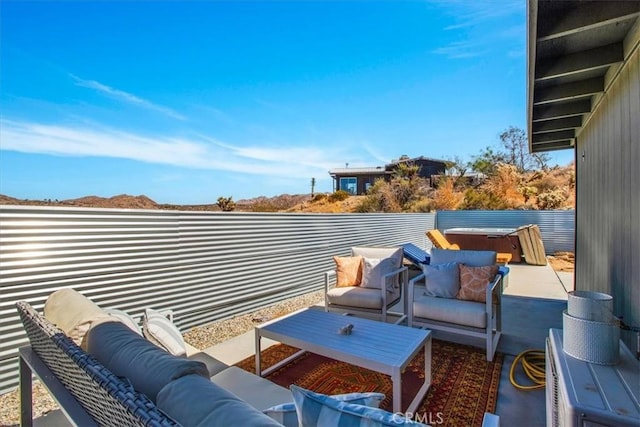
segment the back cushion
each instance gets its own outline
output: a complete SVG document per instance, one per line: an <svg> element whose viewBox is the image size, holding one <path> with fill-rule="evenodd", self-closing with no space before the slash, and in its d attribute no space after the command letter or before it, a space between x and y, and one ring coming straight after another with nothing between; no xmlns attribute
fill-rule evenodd
<svg viewBox="0 0 640 427"><path fill-rule="evenodd" d="M359 255L365 258L375 258L379 259L384 258L393 258L393 263L394 269L398 269L402 266L403 256L403 251L401 247L352 247L352 254L355 256Z"/></svg>
<svg viewBox="0 0 640 427"><path fill-rule="evenodd" d="M457 250L449 250L434 248L432 248L431 255L431 265L454 262L473 267L478 267L492 265L496 265L496 252L494 251Z"/></svg>
<svg viewBox="0 0 640 427"><path fill-rule="evenodd" d="M172 355L137 334L120 322L106 322L93 327L86 335L87 352L93 356L108 369L116 375L127 378L136 390L143 393L155 402L158 393L166 384L185 375L196 374L209 379L208 369L203 363Z"/></svg>
<svg viewBox="0 0 640 427"><path fill-rule="evenodd" d="M83 344L83 338L93 323L100 321L113 319L96 304L88 298L71 288L64 288L54 292L47 298L44 308L44 315L46 319L55 325L60 329L79 346Z"/></svg>

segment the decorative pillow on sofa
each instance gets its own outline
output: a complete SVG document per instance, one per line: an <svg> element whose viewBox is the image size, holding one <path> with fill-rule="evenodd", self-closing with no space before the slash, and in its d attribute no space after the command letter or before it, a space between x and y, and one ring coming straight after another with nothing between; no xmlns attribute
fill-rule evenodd
<svg viewBox="0 0 640 427"><path fill-rule="evenodd" d="M333 258L336 265L336 287L359 286L362 280L362 256L343 257L335 256Z"/></svg>
<svg viewBox="0 0 640 427"><path fill-rule="evenodd" d="M426 290L425 295L434 297L455 298L460 289L460 275L458 265L455 261L454 262L439 264L431 265L423 265L423 271L425 275L425 282Z"/></svg>
<svg viewBox="0 0 640 427"><path fill-rule="evenodd" d="M82 346L84 336L94 323L107 320L114 320L96 304L88 298L71 288L64 288L54 292L47 298L44 308L44 317L60 329L79 346Z"/></svg>
<svg viewBox="0 0 640 427"><path fill-rule="evenodd" d="M146 309L143 320L143 334L147 339L172 354L178 356L186 355L187 350L186 345L181 333L175 325L166 317L158 311L151 309Z"/></svg>
<svg viewBox="0 0 640 427"><path fill-rule="evenodd" d="M494 265L479 267L470 267L463 264L459 264L460 274L460 290L457 296L457 299L481 302L485 302L486 298L486 290L488 285L495 277L498 271L498 266Z"/></svg>
<svg viewBox="0 0 640 427"><path fill-rule="evenodd" d="M394 271L394 260L391 258L384 258L380 259L376 258L363 258L363 269L361 286L367 288L381 289L383 285L383 276ZM389 292L393 292L394 280L390 279L387 286Z"/></svg>
<svg viewBox="0 0 640 427"><path fill-rule="evenodd" d="M294 401L274 406L263 411L267 415L286 427L297 427L299 424L296 408ZM329 396L333 399L354 404L362 405L374 408L378 408L380 404L385 397L384 393L367 392L363 393L349 393Z"/></svg>
<svg viewBox="0 0 640 427"><path fill-rule="evenodd" d="M370 427L383 426L424 426L424 424L418 423L405 418L401 415L388 412L384 410L337 400L329 396L313 392L291 384L290 389L294 399L300 426L358 426L365 425Z"/></svg>
<svg viewBox="0 0 640 427"><path fill-rule="evenodd" d="M133 331L142 336L142 331L137 321L131 316L127 313L121 310L113 308L107 308L103 310L109 315L123 323Z"/></svg>

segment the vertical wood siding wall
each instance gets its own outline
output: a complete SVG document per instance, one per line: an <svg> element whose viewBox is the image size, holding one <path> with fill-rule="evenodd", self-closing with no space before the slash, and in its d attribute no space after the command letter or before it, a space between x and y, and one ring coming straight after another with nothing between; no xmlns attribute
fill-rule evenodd
<svg viewBox="0 0 640 427"><path fill-rule="evenodd" d="M627 63L610 87L577 140L576 150L577 196L576 220L577 224L575 281L577 289L604 292L613 295L616 315L623 316L627 323L640 327L640 54L637 46ZM629 348L636 349L635 335L624 331L623 338Z"/></svg>
<svg viewBox="0 0 640 427"><path fill-rule="evenodd" d="M174 310L176 324L183 330L255 310L288 298L321 289L324 272L333 266L332 255L347 255L352 245L393 245L409 242L426 247L425 230L434 228L435 214L294 214L216 213L7 206L0 207L0 392L5 392L17 385L17 348L28 343L14 306L16 301L25 300L41 311L48 294L61 287L73 287L103 307L116 307L138 316L147 307Z"/></svg>

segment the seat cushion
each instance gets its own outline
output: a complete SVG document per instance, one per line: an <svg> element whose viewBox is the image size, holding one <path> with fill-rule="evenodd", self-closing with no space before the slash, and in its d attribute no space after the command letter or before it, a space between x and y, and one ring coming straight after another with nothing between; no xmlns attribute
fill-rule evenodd
<svg viewBox="0 0 640 427"><path fill-rule="evenodd" d="M205 364L207 368L210 377L211 377L224 370L230 366L208 354L200 351L195 353L188 355L188 360L197 361Z"/></svg>
<svg viewBox="0 0 640 427"><path fill-rule="evenodd" d="M455 298L460 289L460 279L459 264L454 262L446 263L431 265L423 265L423 271L425 275L425 279L426 295L437 297L451 298Z"/></svg>
<svg viewBox="0 0 640 427"><path fill-rule="evenodd" d="M186 375L197 374L209 380L209 373L206 366L200 362L174 356L137 334L120 322L113 321L92 327L86 335L87 352L95 358L117 376L127 378L136 390L143 393L155 403L158 392L167 384L176 379Z"/></svg>
<svg viewBox="0 0 640 427"><path fill-rule="evenodd" d="M253 407L261 411L277 405L292 401L291 392L287 389L276 384L266 379L234 366L232 366L211 377L212 382L237 396L244 401Z"/></svg>
<svg viewBox="0 0 640 427"><path fill-rule="evenodd" d="M431 252L431 264L437 264L455 262L473 267L477 267L496 264L496 252L492 251L459 250L450 250L433 248Z"/></svg>
<svg viewBox="0 0 640 427"><path fill-rule="evenodd" d="M248 404L232 393L206 379L196 375L188 375L171 382L163 387L157 395L157 406L172 418L185 427L234 426L280 426L277 422Z"/></svg>
<svg viewBox="0 0 640 427"><path fill-rule="evenodd" d="M372 309L382 309L382 301L381 290L361 287L357 286L358 287L343 287L330 289L327 293L327 297L330 303L343 306L356 307Z"/></svg>
<svg viewBox="0 0 640 427"><path fill-rule="evenodd" d="M456 299L441 298L428 296L420 296L414 301L413 306L414 317L418 322L420 318L479 328L485 328L487 324L485 304L481 303Z"/></svg>

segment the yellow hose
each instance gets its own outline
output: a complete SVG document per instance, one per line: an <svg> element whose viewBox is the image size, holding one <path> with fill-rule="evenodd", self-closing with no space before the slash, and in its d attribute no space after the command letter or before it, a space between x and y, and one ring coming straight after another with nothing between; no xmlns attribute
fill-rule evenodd
<svg viewBox="0 0 640 427"><path fill-rule="evenodd" d="M515 387L522 390L531 390L543 388L545 387L545 352L541 350L528 349L518 354L512 363L510 370L510 381L513 385ZM518 362L521 362L523 371L533 383L532 385L521 385L516 382L515 377L515 373Z"/></svg>

